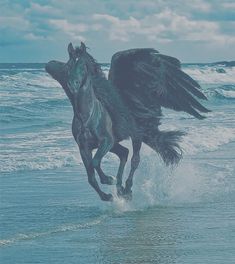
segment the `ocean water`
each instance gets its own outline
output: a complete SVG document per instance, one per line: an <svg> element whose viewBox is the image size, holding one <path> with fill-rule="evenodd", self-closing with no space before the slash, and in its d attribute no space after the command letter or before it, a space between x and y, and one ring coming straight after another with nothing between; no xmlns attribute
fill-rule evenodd
<svg viewBox="0 0 235 264"><path fill-rule="evenodd" d="M200 83L209 100L203 104L213 111L207 115L207 119L200 121L184 113L164 109L161 129L179 129L188 132L181 143L184 150L184 158L176 168L166 168L156 153L143 146L141 153L141 164L134 178L133 201L128 203L115 197L114 203L105 203L100 201L97 195L88 184L86 174L76 145L71 133L72 108L62 89L44 70L44 64L0 64L0 96L1 100L0 139L0 262L4 264L33 263L159 263L169 264L214 263L223 264L234 263L235 259L235 105L235 68L217 64L185 64L182 69ZM118 159L109 153L103 162L103 169L112 176L116 174ZM115 192L114 187L101 186L108 192ZM102 69L107 73L110 66L106 64ZM129 164L124 172L127 176L129 169ZM129 141L122 144L129 146Z"/></svg>

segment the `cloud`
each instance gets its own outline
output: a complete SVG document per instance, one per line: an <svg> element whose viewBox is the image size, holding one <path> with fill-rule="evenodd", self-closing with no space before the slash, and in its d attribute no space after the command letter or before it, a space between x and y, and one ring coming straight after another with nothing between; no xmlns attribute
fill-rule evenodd
<svg viewBox="0 0 235 264"><path fill-rule="evenodd" d="M31 2L29 7L25 9L24 14L25 12L25 16L33 20L36 19L42 19L48 18L59 17L63 15L62 12L62 10L59 10L56 6L50 5L41 5L37 3L33 2Z"/></svg>
<svg viewBox="0 0 235 264"><path fill-rule="evenodd" d="M227 42L233 43L235 39L233 36L227 35L220 32L220 28L218 23L213 21L199 20L195 20L191 19L186 16L178 14L170 9L166 9L161 12L152 15L146 16L138 20L134 17L130 17L127 19L122 19L106 14L94 14L92 18L96 21L98 20L103 26L103 30L108 32L110 40L117 40L126 42L132 40L136 36L146 37L150 41L155 41L160 43L164 43L178 40L183 41L200 42L216 42L220 44Z"/></svg>
<svg viewBox="0 0 235 264"><path fill-rule="evenodd" d="M168 43L176 40L197 42L201 41L206 42L230 43L234 41L231 35L221 31L218 21L211 21L206 19L205 16L216 11L211 1L197 0L186 1L180 0L176 3L169 0L123 1L118 2L114 1L102 2L95 0L91 0L89 5L84 0L76 1L69 1L61 0L59 3L53 0L39 2L31 2L27 8L13 3L15 2L6 1L9 5L7 10L11 9L13 13L19 12L20 8L22 9L20 16L16 14L0 18L0 29L4 27L13 28L22 33L22 38L32 41L53 39L53 36L57 38L61 35L66 35L73 40L82 40L89 39L89 34L93 32L93 35L106 34L110 41L132 42L138 37L145 38L147 42ZM228 1L219 1L215 0L214 2L217 7L232 8L233 3ZM194 18L194 13L203 13L203 19L198 16ZM95 10L105 10L108 12L95 12ZM224 30L227 25L223 25Z"/></svg>
<svg viewBox="0 0 235 264"><path fill-rule="evenodd" d="M49 22L50 23L55 26L55 27L60 29L64 31L65 32L79 32L84 32L88 31L89 28L88 25L80 23L78 24L70 23L65 19L50 19Z"/></svg>
<svg viewBox="0 0 235 264"><path fill-rule="evenodd" d="M88 31L90 27L88 25L81 23L76 24L68 22L66 19L50 19L49 22L52 25L59 30L60 30L64 33L70 36L72 39L73 40L85 41L86 39L81 33Z"/></svg>
<svg viewBox="0 0 235 264"><path fill-rule="evenodd" d="M44 40L50 40L50 38L49 36L47 37L42 36L38 35L33 34L35 33L30 32L31 33L27 33L24 35L24 39L27 40L31 41Z"/></svg>
<svg viewBox="0 0 235 264"><path fill-rule="evenodd" d="M39 51L38 47L43 45L44 49L61 52L62 47L69 41L84 41L99 54L111 53L121 48L123 49L135 46L157 46L162 49L167 51L178 50L185 55L185 47L191 49L206 50L211 51L210 47L214 46L214 55L218 54L218 48L222 54L227 54L235 42L234 30L235 16L235 10L234 1L230 0L189 0L191 1L179 0L175 1L169 0L135 0L121 1L111 0L107 1L93 0L41 0L35 1L21 0L23 1L4 0L1 4L0 27L0 41L2 57L6 58L7 46L11 45L15 45L14 49L17 50L18 44L25 47L37 47L37 52L34 52L33 56L39 56L43 49ZM9 57L13 55L9 50Z"/></svg>
<svg viewBox="0 0 235 264"><path fill-rule="evenodd" d="M30 27L30 23L24 17L20 16L1 16L0 19L0 29L8 28L11 29L16 29L21 31L28 30Z"/></svg>
<svg viewBox="0 0 235 264"><path fill-rule="evenodd" d="M15 44L21 44L26 41L25 40L23 36L30 30L30 23L24 17L17 15L13 16L4 16L0 17L0 37L1 35L0 42L0 46L4 47L9 46L11 46Z"/></svg>
<svg viewBox="0 0 235 264"><path fill-rule="evenodd" d="M189 6L191 10L194 10L203 12L207 12L211 11L212 7L210 3L207 1L208 2L201 0L192 0L190 1L185 2L187 3L182 3L182 9L184 4L188 5L188 8Z"/></svg>
<svg viewBox="0 0 235 264"><path fill-rule="evenodd" d="M235 7L235 2L226 2L224 3L220 3L222 4L222 8L223 7L226 9L233 9L234 11Z"/></svg>
<svg viewBox="0 0 235 264"><path fill-rule="evenodd" d="M50 16L55 13L60 13L56 8L49 5L41 5L37 3L33 2L31 3L30 4L30 8L27 9L27 12L34 12L38 14L38 13L43 14L50 14Z"/></svg>
<svg viewBox="0 0 235 264"><path fill-rule="evenodd" d="M126 20L122 20L116 17L106 14L94 14L92 17L95 21L106 22L104 26L102 27L101 27L104 31L108 31L110 39L111 40L117 40L124 41L124 42L129 40L129 36L131 33L135 33L139 31L140 27L140 22L136 19L134 17L130 17L130 18Z"/></svg>

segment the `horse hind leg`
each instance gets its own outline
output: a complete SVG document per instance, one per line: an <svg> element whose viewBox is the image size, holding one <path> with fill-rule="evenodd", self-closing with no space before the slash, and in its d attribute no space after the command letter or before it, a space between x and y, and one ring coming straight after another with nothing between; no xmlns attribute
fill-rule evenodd
<svg viewBox="0 0 235 264"><path fill-rule="evenodd" d="M101 164L99 164L96 168L96 170L99 176L101 184L114 185L116 181L115 180L112 176L109 176L105 174L101 168Z"/></svg>
<svg viewBox="0 0 235 264"><path fill-rule="evenodd" d="M117 175L116 178L117 180L115 181L113 177L105 175L100 166L96 168L96 170L100 178L100 182L103 184L105 184L112 185L116 183L117 190L117 194L120 195L121 195L124 189L122 186L122 179L123 173L127 160L129 152L129 150L125 147L119 144L120 143L115 143L113 147L114 148L111 148L110 152L116 154L118 157L120 161L120 162Z"/></svg>
<svg viewBox="0 0 235 264"><path fill-rule="evenodd" d="M116 183L117 195L119 196L123 196L124 194L124 188L122 185L122 179L125 166L128 158L129 152L128 148L125 147L118 143L115 143L113 147L110 150L110 152L115 154L119 157L120 161L120 162L116 178ZM115 182L114 178L110 176L107 176L103 171L100 164L97 165L96 170L100 178L100 182L103 184L113 185ZM132 162L134 159L135 158L132 158Z"/></svg>
<svg viewBox="0 0 235 264"><path fill-rule="evenodd" d="M125 187L123 195L127 200L131 200L132 198L132 191L131 189L133 185L133 177L135 172L138 167L140 160L140 153L141 143L143 142L136 140L132 140L133 150L133 154L131 160L131 169L128 177L125 184Z"/></svg>

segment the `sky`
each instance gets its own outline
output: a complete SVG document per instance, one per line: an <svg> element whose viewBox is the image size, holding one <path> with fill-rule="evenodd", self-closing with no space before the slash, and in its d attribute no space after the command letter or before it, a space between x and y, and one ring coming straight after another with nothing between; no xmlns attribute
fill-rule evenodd
<svg viewBox="0 0 235 264"><path fill-rule="evenodd" d="M46 62L53 59L67 61L67 46L70 41L76 46L82 41L89 47L89 51L98 62L109 62L115 52L131 48L144 47L151 47L164 54L176 57L183 62L211 62L225 60L235 60L235 0L229 0L112 0L36 0L32 1L24 0L0 0L0 62Z"/></svg>

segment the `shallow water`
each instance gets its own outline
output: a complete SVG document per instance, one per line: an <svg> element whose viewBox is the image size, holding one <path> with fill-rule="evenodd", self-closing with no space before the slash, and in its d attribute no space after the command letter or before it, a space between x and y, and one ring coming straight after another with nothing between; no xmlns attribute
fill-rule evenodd
<svg viewBox="0 0 235 264"><path fill-rule="evenodd" d="M212 111L205 120L199 121L185 114L165 110L161 129L180 129L187 132L181 144L184 150L184 158L177 168L165 168L158 156L145 146L142 150L140 167L136 174L133 192L133 200L130 204L116 198L113 204L101 202L87 183L86 174L80 159L79 153L71 134L72 109L61 88L44 72L42 64L0 64L0 93L1 99L0 150L0 215L1 219L0 236L0 262L5 264L12 263L178 263L234 263L235 254L235 124L234 112L235 108L235 88L234 69L221 66L199 65L184 65L184 70L199 81L209 100L206 104ZM115 174L118 162L115 156L109 155L104 159L103 168L111 175ZM101 187L108 191L114 193L114 187ZM224 69L225 73L216 72L218 67ZM128 174L128 165L124 174Z"/></svg>

